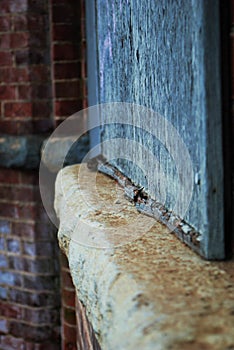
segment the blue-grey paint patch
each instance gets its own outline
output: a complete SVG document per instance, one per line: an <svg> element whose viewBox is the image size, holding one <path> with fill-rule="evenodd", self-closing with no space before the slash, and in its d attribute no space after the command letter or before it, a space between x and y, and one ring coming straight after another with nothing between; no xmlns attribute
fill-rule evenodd
<svg viewBox="0 0 234 350"><path fill-rule="evenodd" d="M114 0L96 0L97 22L99 86L99 103L118 101L136 103L152 109L169 120L179 133L189 152L192 160L194 174L198 174L194 180L194 188L191 204L185 217L186 221L202 234L201 249L201 254L210 259L224 258L223 220L223 187L221 123L220 80L219 34L219 4L218 0L212 1L195 0L157 1L151 0L147 1L133 0L126 1ZM156 143L150 141L147 135L135 133L135 137L150 145L154 152L162 162L165 173L173 175L171 198L176 197L177 185L177 174L171 167L170 160ZM142 174L129 163L125 161L117 164L134 183L143 184ZM102 141L121 132L125 138L132 137L133 133L131 129L119 130L119 126L102 129ZM104 154L110 159L113 149L103 149ZM157 190L157 184L151 190L151 195L156 198ZM139 155L133 153L132 162L136 160ZM151 123L153 128L157 128L156 120ZM133 117L136 121L138 116Z"/></svg>

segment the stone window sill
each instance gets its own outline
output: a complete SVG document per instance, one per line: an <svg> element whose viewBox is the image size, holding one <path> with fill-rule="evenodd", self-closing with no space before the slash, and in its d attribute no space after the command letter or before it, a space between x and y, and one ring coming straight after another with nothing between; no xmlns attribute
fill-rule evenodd
<svg viewBox="0 0 234 350"><path fill-rule="evenodd" d="M210 349L234 349L234 337L233 333L234 313L233 273L234 261L222 262L209 262L203 260L182 243L163 225L155 221L147 232L143 234L146 217L138 212L132 203L125 199L124 194L113 179L98 173L94 187L88 185L93 175L87 168L82 181L77 181L81 165L74 165L65 168L59 172L56 182L55 209L60 221L58 236L61 249L65 252L68 258L72 278L80 301L85 305L88 317L93 327L102 349L114 350L121 349L167 350ZM127 237L122 234L122 225L127 225ZM116 205L121 206L121 210L116 211ZM114 233L107 229L115 227ZM147 218L148 222L153 219Z"/></svg>

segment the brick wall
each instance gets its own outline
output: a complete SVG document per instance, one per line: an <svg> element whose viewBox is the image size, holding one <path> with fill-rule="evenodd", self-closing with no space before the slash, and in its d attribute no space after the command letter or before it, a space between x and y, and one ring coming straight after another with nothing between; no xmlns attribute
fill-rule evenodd
<svg viewBox="0 0 234 350"><path fill-rule="evenodd" d="M53 65L52 69L53 83L53 92L54 96L53 103L53 107L56 125L57 125L68 116L87 107L86 90L86 83L85 79L86 75L85 60L85 36L84 1L67 0L51 0L51 8L52 30L51 36L52 46L52 53Z"/></svg>
<svg viewBox="0 0 234 350"><path fill-rule="evenodd" d="M77 297L75 289L72 281L68 264L66 256L61 252L61 282L62 304L61 310L62 316L62 350L99 350L101 349L97 341L93 330L91 325L87 319L86 312L84 307Z"/></svg>
<svg viewBox="0 0 234 350"><path fill-rule="evenodd" d="M68 116L86 105L84 42L82 38L84 34L84 21L79 20L84 14L82 1L26 0L1 0L0 5L0 133L14 135L37 134L48 134L58 124ZM47 350L60 348L60 310L59 253L55 228L49 221L41 203L38 185L38 171L28 171L24 169L12 169L0 168L0 175L0 349L6 350L19 349L40 349Z"/></svg>

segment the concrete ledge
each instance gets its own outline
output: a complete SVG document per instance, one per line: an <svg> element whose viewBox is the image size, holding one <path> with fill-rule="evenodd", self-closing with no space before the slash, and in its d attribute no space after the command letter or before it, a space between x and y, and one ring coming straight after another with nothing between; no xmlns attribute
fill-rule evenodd
<svg viewBox="0 0 234 350"><path fill-rule="evenodd" d="M58 175L56 184L55 208L60 221L60 226L58 234L60 245L67 255L73 280L80 300L84 304L100 344L103 350L131 350L135 349L154 350L197 350L204 349L209 350L234 349L234 336L233 332L234 318L234 261L222 262L209 262L203 260L182 243L162 225L137 212L134 204L126 200L123 193L113 180L102 174L95 175L84 166L75 165L64 168ZM145 227L149 230L144 233Z"/></svg>

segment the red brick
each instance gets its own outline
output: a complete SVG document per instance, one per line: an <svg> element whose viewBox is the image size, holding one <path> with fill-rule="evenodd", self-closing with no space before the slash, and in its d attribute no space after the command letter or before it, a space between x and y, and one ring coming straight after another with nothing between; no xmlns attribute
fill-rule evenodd
<svg viewBox="0 0 234 350"><path fill-rule="evenodd" d="M24 319L26 320L30 320L31 323L40 325L41 324L46 324L50 325L53 323L58 323L59 319L59 314L58 310L48 309L44 308L43 312L41 309L37 310L30 308L25 308L24 313Z"/></svg>
<svg viewBox="0 0 234 350"><path fill-rule="evenodd" d="M0 266L1 270L2 268L6 268L10 267L8 265L8 259L4 252L2 255L0 252ZM0 238L1 242L2 240L2 238ZM1 250L3 250L2 247L0 249ZM0 245L1 246L1 243Z"/></svg>
<svg viewBox="0 0 234 350"><path fill-rule="evenodd" d="M0 10L1 12L0 11L1 15L11 12L10 11L10 6L9 8L10 3L9 5L9 0L1 0Z"/></svg>
<svg viewBox="0 0 234 350"><path fill-rule="evenodd" d="M54 74L55 80L62 79L73 79L79 77L81 74L81 66L80 62L76 61L78 62L55 63L54 66Z"/></svg>
<svg viewBox="0 0 234 350"><path fill-rule="evenodd" d="M76 326L71 326L64 323L63 326L64 339L70 343L72 343L76 344L76 334L77 336Z"/></svg>
<svg viewBox="0 0 234 350"><path fill-rule="evenodd" d="M69 6L69 4L65 3L67 4L53 5L52 10L52 22L55 23L67 23L65 22L71 23L74 18L75 14L74 9L75 11L75 7Z"/></svg>
<svg viewBox="0 0 234 350"><path fill-rule="evenodd" d="M8 298L11 303L17 303L23 305L35 307L44 307L48 306L53 307L59 307L60 305L59 293L56 290L52 292L47 292L33 291L29 291L18 289L11 288L8 293Z"/></svg>
<svg viewBox="0 0 234 350"><path fill-rule="evenodd" d="M6 52L0 51L0 58L1 66L10 66L12 63L12 56L10 52Z"/></svg>
<svg viewBox="0 0 234 350"><path fill-rule="evenodd" d="M0 302L0 315L4 317L7 317L17 319L21 319L22 315L22 308L19 306L14 304L1 301Z"/></svg>
<svg viewBox="0 0 234 350"><path fill-rule="evenodd" d="M28 0L20 0L16 1L9 1L9 9L11 13L15 13L26 12L27 10Z"/></svg>
<svg viewBox="0 0 234 350"><path fill-rule="evenodd" d="M63 321L65 321L68 325L75 326L76 326L76 314L75 309L64 307L63 308Z"/></svg>
<svg viewBox="0 0 234 350"><path fill-rule="evenodd" d="M6 34L1 34L0 37L0 49L10 49L11 45L11 39L10 35L12 34L8 33Z"/></svg>
<svg viewBox="0 0 234 350"><path fill-rule="evenodd" d="M0 203L0 209L1 215L2 217L19 219L24 219L31 218L31 219L35 218L36 214L36 210L35 205L30 204L24 205L20 204L2 203Z"/></svg>
<svg viewBox="0 0 234 350"><path fill-rule="evenodd" d="M45 340L48 341L48 339L50 339L52 331L51 327L45 326L35 326L31 324L22 323L18 319L17 323L16 321L9 321L11 334L15 336L16 337L21 337L25 340L37 342L41 342Z"/></svg>
<svg viewBox="0 0 234 350"><path fill-rule="evenodd" d="M0 183L11 184L15 184L19 183L20 179L20 171L11 169L0 168Z"/></svg>
<svg viewBox="0 0 234 350"><path fill-rule="evenodd" d="M8 321L5 319L0 319L0 334L8 334L9 330L8 327Z"/></svg>
<svg viewBox="0 0 234 350"><path fill-rule="evenodd" d="M44 291L42 292L57 290L58 288L58 277L54 276L46 276L38 275L24 274L23 277L23 285L27 290L31 290L39 292L40 291Z"/></svg>
<svg viewBox="0 0 234 350"><path fill-rule="evenodd" d="M29 42L29 33L25 32L21 32L23 33L15 33L11 34L10 43L12 49L16 49L23 48L27 47Z"/></svg>
<svg viewBox="0 0 234 350"><path fill-rule="evenodd" d="M18 85L17 89L18 91L18 99L21 100L29 100L32 96L32 88L31 84L29 85L30 84L25 85L27 84L23 85Z"/></svg>
<svg viewBox="0 0 234 350"><path fill-rule="evenodd" d="M22 102L22 103L17 102L13 102L11 103L5 103L4 106L4 116L7 117L28 117L32 116L32 104L30 103L26 103Z"/></svg>
<svg viewBox="0 0 234 350"><path fill-rule="evenodd" d="M56 101L55 104L55 112L56 116L68 116L77 112L82 109L82 101L76 100L73 101L69 100L67 101Z"/></svg>
<svg viewBox="0 0 234 350"><path fill-rule="evenodd" d="M0 120L0 129L2 133L5 133L13 135L24 135L33 133L35 129L34 130L33 124L30 120L24 121L26 120ZM38 131L40 130L38 129L37 129Z"/></svg>
<svg viewBox="0 0 234 350"><path fill-rule="evenodd" d="M19 222L13 222L12 225L12 234L23 238L30 239L35 239L36 235L35 228L34 224L25 223Z"/></svg>
<svg viewBox="0 0 234 350"><path fill-rule="evenodd" d="M11 233L11 222L9 221L4 220L0 220L0 235L7 235Z"/></svg>
<svg viewBox="0 0 234 350"><path fill-rule="evenodd" d="M0 68L0 78L1 82L10 83L15 83L28 82L29 80L29 73L27 68L18 68L8 67L6 68Z"/></svg>
<svg viewBox="0 0 234 350"><path fill-rule="evenodd" d="M10 31L11 27L11 17L9 16L3 16L1 17L0 26L0 32L3 32Z"/></svg>
<svg viewBox="0 0 234 350"><path fill-rule="evenodd" d="M31 66L30 71L30 76L31 80L33 83L38 82L49 81L50 79L50 73L49 66L43 65L37 65L35 66Z"/></svg>
<svg viewBox="0 0 234 350"><path fill-rule="evenodd" d="M28 27L28 16L26 14L22 14L20 15L15 15L13 18L13 25L14 31L27 31Z"/></svg>
<svg viewBox="0 0 234 350"><path fill-rule="evenodd" d="M32 116L37 118L40 117L45 118L49 118L52 112L52 110L51 101L49 100L47 101L33 102L32 107Z"/></svg>
<svg viewBox="0 0 234 350"><path fill-rule="evenodd" d="M33 132L39 133L40 132L44 133L47 132L51 132L54 128L54 120L50 119L41 119L33 120L32 122L33 128Z"/></svg>
<svg viewBox="0 0 234 350"><path fill-rule="evenodd" d="M53 26L52 35L52 39L55 41L71 41L73 36L74 36L74 31L73 27L71 23L66 23L68 24L54 24Z"/></svg>
<svg viewBox="0 0 234 350"><path fill-rule="evenodd" d="M62 349L65 350L75 350L79 349L74 341L72 342L67 341L63 341Z"/></svg>
<svg viewBox="0 0 234 350"><path fill-rule="evenodd" d="M16 98L16 88L8 85L0 85L0 99L3 100L12 100Z"/></svg>
<svg viewBox="0 0 234 350"><path fill-rule="evenodd" d="M60 254L59 255L61 268L65 269L69 269L68 260L65 254L60 250Z"/></svg>
<svg viewBox="0 0 234 350"><path fill-rule="evenodd" d="M21 251L21 245L19 240L15 239L8 239L7 242L7 249L9 253L14 253L19 254Z"/></svg>
<svg viewBox="0 0 234 350"><path fill-rule="evenodd" d="M31 33L40 32L44 35L45 35L45 32L40 30L42 29L40 28L45 28L47 24L47 15L45 14L31 13L29 18L28 19L28 29L29 29Z"/></svg>
<svg viewBox="0 0 234 350"><path fill-rule="evenodd" d="M52 89L51 85L47 83L48 84L41 84L33 85L32 88L32 98L41 99L48 99L52 98Z"/></svg>
<svg viewBox="0 0 234 350"><path fill-rule="evenodd" d="M12 186L8 186L4 185L3 187L0 183L0 187L1 199L5 199L17 201L26 202L33 202L34 200L34 189L27 186L27 187Z"/></svg>
<svg viewBox="0 0 234 350"><path fill-rule="evenodd" d="M56 61L70 60L74 60L78 59L80 55L78 46L68 43L63 43L65 44L54 44L53 49L53 59Z"/></svg>
<svg viewBox="0 0 234 350"><path fill-rule="evenodd" d="M73 81L59 82L55 83L55 93L57 98L63 98L67 97L71 98L73 97L77 98L80 96L81 92L80 81L76 80L78 81Z"/></svg>
<svg viewBox="0 0 234 350"><path fill-rule="evenodd" d="M13 255L8 257L10 270L11 269L18 271L23 271L38 274L43 274L48 275L48 274L52 275L55 273L56 265L55 267L55 262L52 260L48 259L48 257L39 259L38 257L33 259L31 258L23 258L19 256L18 256Z"/></svg>
<svg viewBox="0 0 234 350"><path fill-rule="evenodd" d="M25 184L38 185L38 172L36 171L21 171L20 176L20 183Z"/></svg>
<svg viewBox="0 0 234 350"><path fill-rule="evenodd" d="M29 48L25 48L27 49L23 49L15 50L14 52L15 58L15 62L17 66L22 65L28 65L30 63L29 54L30 56Z"/></svg>
<svg viewBox="0 0 234 350"><path fill-rule="evenodd" d="M3 336L2 334L0 344L2 348L2 349L11 350L15 350L24 349L25 343L25 341L21 338L16 338L11 335L9 335Z"/></svg>
<svg viewBox="0 0 234 350"><path fill-rule="evenodd" d="M37 256L44 257L42 256L49 258L47 257L52 257L55 255L54 252L54 243L52 242L47 242L41 241L43 242L23 242L22 244L23 254L26 255L33 257Z"/></svg>
<svg viewBox="0 0 234 350"><path fill-rule="evenodd" d="M68 271L64 271L63 269L62 274L62 279L61 284L62 282L62 288L70 289L74 289L74 285L72 280L71 275Z"/></svg>
<svg viewBox="0 0 234 350"><path fill-rule="evenodd" d="M74 291L70 290L64 288L63 290L62 288L62 302L64 306L75 307L75 289Z"/></svg>

